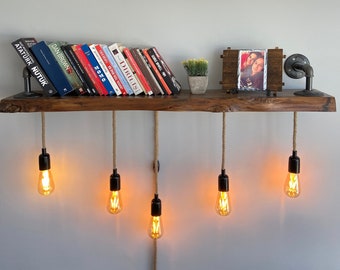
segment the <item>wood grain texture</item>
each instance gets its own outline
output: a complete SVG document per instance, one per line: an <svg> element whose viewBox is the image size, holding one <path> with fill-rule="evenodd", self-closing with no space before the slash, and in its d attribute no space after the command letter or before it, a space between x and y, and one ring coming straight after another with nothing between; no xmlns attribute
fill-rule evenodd
<svg viewBox="0 0 340 270"><path fill-rule="evenodd" d="M235 94L228 93L224 90L218 89L216 90L208 90L204 95L192 95L189 90L182 90L180 94L168 96L167 95L149 96L112 96L108 97L100 96L92 96L84 97L78 96L60 97L17 98L13 96L5 98L0 101L0 112L7 113L30 112L54 112L77 111L101 111L124 110L172 111L195 111L218 112L240 112L244 111L253 112L296 111L305 111L336 112L336 102L334 97L324 93L322 97L305 97L293 95L296 90L285 90L278 92L273 92L268 96L266 91L240 91Z"/></svg>

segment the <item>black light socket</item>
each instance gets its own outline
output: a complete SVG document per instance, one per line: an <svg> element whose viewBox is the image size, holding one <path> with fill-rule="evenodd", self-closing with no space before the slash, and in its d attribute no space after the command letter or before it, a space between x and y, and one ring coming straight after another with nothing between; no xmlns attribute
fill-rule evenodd
<svg viewBox="0 0 340 270"><path fill-rule="evenodd" d="M158 194L155 194L153 200L152 198L151 207L151 216L161 216L161 200L159 199Z"/></svg>
<svg viewBox="0 0 340 270"><path fill-rule="evenodd" d="M51 168L50 161L50 155L46 152L46 148L42 148L42 152L39 156L39 169L40 171L49 170Z"/></svg>
<svg viewBox="0 0 340 270"><path fill-rule="evenodd" d="M116 167L113 171L113 174L111 174L110 179L110 191L116 191L120 190L120 176L117 172L117 171Z"/></svg>
<svg viewBox="0 0 340 270"><path fill-rule="evenodd" d="M294 173L296 174L300 173L300 159L297 155L297 151L293 150L293 152L291 156L289 157L288 170L290 173Z"/></svg>
<svg viewBox="0 0 340 270"><path fill-rule="evenodd" d="M228 192L229 190L229 180L228 175L225 174L225 169L223 169L222 168L221 173L218 177L218 191L223 192Z"/></svg>

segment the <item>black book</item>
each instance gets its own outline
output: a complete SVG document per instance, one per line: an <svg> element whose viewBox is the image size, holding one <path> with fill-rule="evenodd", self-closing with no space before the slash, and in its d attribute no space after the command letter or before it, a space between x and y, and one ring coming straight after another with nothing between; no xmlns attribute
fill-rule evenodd
<svg viewBox="0 0 340 270"><path fill-rule="evenodd" d="M155 47L150 47L147 51L149 54L154 63L158 69L164 80L170 89L172 93L172 94L176 94L180 93L181 87L180 83L178 82L173 73L166 63L163 58Z"/></svg>
<svg viewBox="0 0 340 270"><path fill-rule="evenodd" d="M19 39L11 43L14 48L20 57L24 62L29 70L31 75L35 78L43 90L43 94L47 96L52 96L58 94L56 89L42 68L31 51L30 48L37 43L36 38L19 38Z"/></svg>
<svg viewBox="0 0 340 270"><path fill-rule="evenodd" d="M75 55L71 44L66 44L61 46L61 48L68 60L78 76L88 96L89 95L94 95L95 91L91 81L86 79L87 74L86 73Z"/></svg>

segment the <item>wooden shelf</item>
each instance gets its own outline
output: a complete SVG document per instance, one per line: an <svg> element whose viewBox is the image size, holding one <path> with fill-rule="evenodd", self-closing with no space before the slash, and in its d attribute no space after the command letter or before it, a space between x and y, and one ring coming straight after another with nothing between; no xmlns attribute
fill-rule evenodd
<svg viewBox="0 0 340 270"><path fill-rule="evenodd" d="M277 92L276 96L272 93L269 97L265 91L243 91L236 94L232 94L228 93L224 90L219 89L217 90L207 90L206 94L200 95L192 95L189 90L182 90L179 95L167 96L123 96L101 97L97 96L89 97L69 96L71 97L50 97L20 98L13 96L5 98L0 101L0 112L8 113L25 112L54 112L77 111L101 111L124 110L171 111L194 111L217 112L239 112L243 111L254 112L304 111L325 112L336 112L336 106L335 98L325 93L323 96L309 97L298 96L294 95L295 90L284 90Z"/></svg>

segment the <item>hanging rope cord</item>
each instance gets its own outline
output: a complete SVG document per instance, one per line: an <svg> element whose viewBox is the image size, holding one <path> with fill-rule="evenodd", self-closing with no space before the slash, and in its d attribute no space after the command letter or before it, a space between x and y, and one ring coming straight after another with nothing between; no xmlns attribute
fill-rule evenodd
<svg viewBox="0 0 340 270"><path fill-rule="evenodd" d="M158 181L159 163L158 157L159 155L159 149L158 130L158 111L155 111L154 114L154 166L154 189L156 194L158 194Z"/></svg>
<svg viewBox="0 0 340 270"><path fill-rule="evenodd" d="M293 151L296 151L296 144L297 128L297 113L298 112L294 111L293 127Z"/></svg>
<svg viewBox="0 0 340 270"><path fill-rule="evenodd" d="M45 131L45 112L41 112L41 127L42 131L41 129L42 135L42 148L46 148L46 144Z"/></svg>
<svg viewBox="0 0 340 270"><path fill-rule="evenodd" d="M225 168L225 154L226 148L225 150L226 144L226 112L223 112L222 119L222 157L221 170L224 170Z"/></svg>
<svg viewBox="0 0 340 270"><path fill-rule="evenodd" d="M159 149L158 132L158 111L155 111L154 114L154 165L153 163L154 171L154 186L155 194L158 194L158 182L159 162L158 157L159 153ZM157 239L154 239L153 242L153 270L157 270L157 257L158 252L157 245Z"/></svg>
<svg viewBox="0 0 340 270"><path fill-rule="evenodd" d="M112 155L113 169L115 169L117 168L116 161L116 112L114 111L112 111Z"/></svg>

